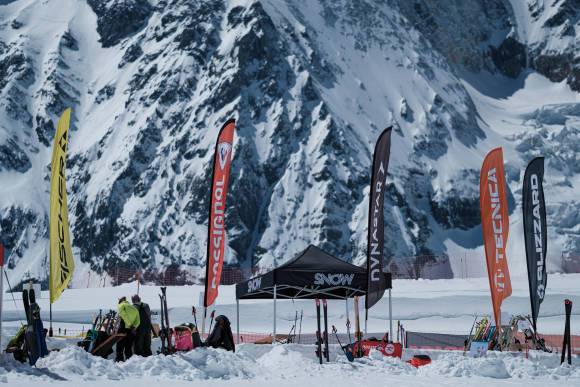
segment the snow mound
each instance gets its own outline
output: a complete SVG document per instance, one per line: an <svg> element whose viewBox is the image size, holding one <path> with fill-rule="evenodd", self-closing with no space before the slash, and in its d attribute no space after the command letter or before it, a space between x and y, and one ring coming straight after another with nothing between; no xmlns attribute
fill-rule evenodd
<svg viewBox="0 0 580 387"><path fill-rule="evenodd" d="M151 378L161 380L200 380L241 378L245 379L255 377L255 363L246 358L243 353L235 354L230 352L208 348L167 356L153 356L145 358L139 356L135 356L125 362L119 363L92 356L79 347L68 347L58 352L53 352L46 358L38 361L37 367L47 369L69 380L73 379L92 380L104 379L117 380L133 380L137 378Z"/></svg>
<svg viewBox="0 0 580 387"><path fill-rule="evenodd" d="M348 362L337 344L330 347L331 361L320 366L314 354L314 347L310 345L263 345L241 344L235 354L220 349L204 348L171 356L133 357L123 364L91 356L77 346L69 346L38 361L36 369L19 363L6 355L0 356L0 382L11 384L15 382L26 385L38 384L52 381L103 382L124 385L128 382L137 383L143 386L157 385L159 381L185 382L210 380L224 384L244 382L260 385L277 381L303 380L308 386L323 383L337 387L345 385L353 378L359 378L363 375L377 381L390 379L406 382L423 382L432 381L436 384L456 384L466 380L480 380L488 385L502 384L502 381L515 380L534 382L543 381L545 385L574 384L580 381L580 366L559 365L559 354L530 353L529 359L525 358L523 353L488 353L487 357L476 359L462 356L461 352L445 351L420 351L432 357L432 364L416 369L404 361L420 352L406 349L403 360L381 356L375 350L370 357Z"/></svg>

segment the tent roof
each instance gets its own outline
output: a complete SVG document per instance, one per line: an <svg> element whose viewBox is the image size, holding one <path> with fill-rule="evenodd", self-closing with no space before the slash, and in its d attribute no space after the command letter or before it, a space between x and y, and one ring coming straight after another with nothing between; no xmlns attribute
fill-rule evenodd
<svg viewBox="0 0 580 387"><path fill-rule="evenodd" d="M366 294L366 269L345 262L323 251L316 246L310 245L295 258L275 269L260 276L247 280L236 285L236 299L272 299L274 295L274 286L276 286L276 298L304 298L343 299Z"/></svg>
<svg viewBox="0 0 580 387"><path fill-rule="evenodd" d="M297 256L274 270L281 271L317 271L338 272L342 271L346 273L366 273L366 269L341 260L325 252L316 246L310 245Z"/></svg>

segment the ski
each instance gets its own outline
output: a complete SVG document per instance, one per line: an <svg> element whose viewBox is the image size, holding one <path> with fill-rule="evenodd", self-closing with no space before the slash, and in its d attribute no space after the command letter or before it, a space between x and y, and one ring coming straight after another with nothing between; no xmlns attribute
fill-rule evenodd
<svg viewBox="0 0 580 387"><path fill-rule="evenodd" d="M474 340L479 340L481 333L485 327L487 323L488 318L486 316L484 319L479 322L477 328L476 332L474 336Z"/></svg>
<svg viewBox="0 0 580 387"><path fill-rule="evenodd" d="M26 316L27 322L27 324L31 325L30 310L30 306L29 301L28 290L25 289L24 288L22 298L23 296L23 304Z"/></svg>
<svg viewBox="0 0 580 387"><path fill-rule="evenodd" d="M169 322L167 303L166 292L166 287L161 287L161 290L163 295L164 317L162 314L161 319L165 318L165 322L167 333L167 346L169 353L173 353L172 336L172 334Z"/></svg>
<svg viewBox="0 0 580 387"><path fill-rule="evenodd" d="M160 299L160 320L161 326L159 332L159 337L161 341L161 349L160 353L164 354L165 356L167 353L167 344L166 346L167 338L167 332L165 327L164 316L164 306L163 297L160 293L159 297Z"/></svg>
<svg viewBox="0 0 580 387"><path fill-rule="evenodd" d="M361 357L363 356L362 352L361 335L360 329L359 310L358 303L359 305L359 296L358 296L354 298L354 302L355 324L355 339L358 343L358 347L356 357Z"/></svg>
<svg viewBox="0 0 580 387"><path fill-rule="evenodd" d="M470 331L468 338L467 338L463 353L464 357L465 356L467 351L470 346L473 339L472 334L475 326L477 322L477 317L476 315ZM398 321L398 331L399 329L400 321L399 323ZM397 332L397 336L399 335Z"/></svg>
<svg viewBox="0 0 580 387"><path fill-rule="evenodd" d="M324 334L323 336L325 348L324 349L324 354L326 358L327 362L329 362L329 355L328 336L328 332L327 311L327 303L326 299L323 299L324 329Z"/></svg>
<svg viewBox="0 0 580 387"><path fill-rule="evenodd" d="M98 314L93 323L93 325L90 333L91 337L91 339L88 352L91 354L93 350L98 336L98 332L100 329L99 323L100 324L102 325L102 309L100 309Z"/></svg>
<svg viewBox="0 0 580 387"><path fill-rule="evenodd" d="M563 339L561 359L561 364L563 364L566 359L566 351L568 355L567 357L568 363L571 366L571 347L570 324L570 320L572 305L572 301L568 299L565 299L565 327Z"/></svg>
<svg viewBox="0 0 580 387"><path fill-rule="evenodd" d="M320 364L322 364L322 357L321 336L321 320L320 305L320 301L317 297L315 300L316 304L317 322L317 326L316 339L317 347L316 354L319 359Z"/></svg>

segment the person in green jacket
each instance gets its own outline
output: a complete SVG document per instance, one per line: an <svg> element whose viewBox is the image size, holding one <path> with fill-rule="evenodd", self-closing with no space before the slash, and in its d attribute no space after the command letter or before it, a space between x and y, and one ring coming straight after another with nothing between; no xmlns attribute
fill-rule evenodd
<svg viewBox="0 0 580 387"><path fill-rule="evenodd" d="M116 344L116 361L123 361L129 359L133 354L133 344L135 337L136 331L140 324L139 311L125 299L127 297L120 297L118 305L118 312L121 319L119 327L118 333L124 333L126 336Z"/></svg>

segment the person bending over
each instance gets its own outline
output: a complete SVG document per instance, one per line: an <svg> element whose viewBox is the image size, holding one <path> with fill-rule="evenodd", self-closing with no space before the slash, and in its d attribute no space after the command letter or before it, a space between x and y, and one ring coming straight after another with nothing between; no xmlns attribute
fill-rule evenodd
<svg viewBox="0 0 580 387"><path fill-rule="evenodd" d="M140 324L139 311L126 300L126 297L120 297L118 305L118 313L121 318L118 333L125 333L126 335L123 339L118 342L116 346L116 360L117 362L129 359L133 353L132 349L136 333L136 331Z"/></svg>

